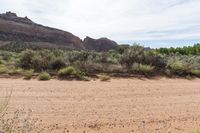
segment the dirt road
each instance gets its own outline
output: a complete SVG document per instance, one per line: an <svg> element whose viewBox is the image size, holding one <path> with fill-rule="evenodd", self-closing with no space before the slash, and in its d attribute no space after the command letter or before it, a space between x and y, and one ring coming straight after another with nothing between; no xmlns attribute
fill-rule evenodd
<svg viewBox="0 0 200 133"><path fill-rule="evenodd" d="M69 132L88 133L88 132L117 133L127 133L131 132L138 133L191 133L200 128L200 79L189 80L183 79L170 79L162 78L153 80L143 79L113 79L109 82L93 81L88 82L80 81L64 81L52 80L43 82L35 80L27 81L20 79L0 79L0 96L3 96L6 89L14 88L13 89L12 97L9 106L9 114L18 109L22 109L26 110L31 109L33 118L39 118L41 123L40 126L46 129L55 128L51 131L57 133Z"/></svg>

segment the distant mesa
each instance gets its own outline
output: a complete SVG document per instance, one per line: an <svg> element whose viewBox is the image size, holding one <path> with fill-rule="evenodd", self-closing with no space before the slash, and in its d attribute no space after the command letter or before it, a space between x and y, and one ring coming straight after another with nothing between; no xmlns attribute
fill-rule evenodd
<svg viewBox="0 0 200 133"><path fill-rule="evenodd" d="M87 37L83 40L69 32L41 25L34 22L30 19L27 17L18 17L16 13L9 12L5 12L7 13L0 14L0 47L1 47L3 43L5 45L10 43L4 43L7 42L20 42L38 46L40 47L44 47L59 48L73 50L88 50L103 51L107 51L111 49L115 48L119 45L117 43L111 40L106 38L94 39Z"/></svg>
<svg viewBox="0 0 200 133"><path fill-rule="evenodd" d="M102 51L108 51L108 50L116 48L118 46L117 43L109 39L105 38L95 39L88 37L86 37L83 42L85 48L89 50Z"/></svg>

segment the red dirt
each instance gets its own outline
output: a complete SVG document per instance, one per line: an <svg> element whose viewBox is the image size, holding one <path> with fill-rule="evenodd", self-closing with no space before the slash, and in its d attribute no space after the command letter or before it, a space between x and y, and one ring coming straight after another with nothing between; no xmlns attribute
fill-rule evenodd
<svg viewBox="0 0 200 133"><path fill-rule="evenodd" d="M113 79L109 82L93 81L88 82L80 81L64 81L52 80L44 82L35 80L27 81L20 79L0 79L0 94L4 96L5 89L9 89L13 88L12 98L11 99L8 112L11 113L18 109L32 110L32 117L41 119L41 127L48 129L49 127L53 127L57 128L51 132L57 133L62 132L76 132L81 133L85 132L122 133L134 132L135 133L188 133L192 132L196 129L200 128L200 79L189 80L183 79L170 79L162 78L153 80L143 79Z"/></svg>

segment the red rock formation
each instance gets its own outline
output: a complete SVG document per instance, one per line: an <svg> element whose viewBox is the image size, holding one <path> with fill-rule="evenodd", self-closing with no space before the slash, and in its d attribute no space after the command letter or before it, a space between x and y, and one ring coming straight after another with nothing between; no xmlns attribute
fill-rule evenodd
<svg viewBox="0 0 200 133"><path fill-rule="evenodd" d="M96 40L87 37L83 42L79 37L78 37L68 32L67 32L53 28L43 26L35 23L28 18L27 17L21 18L23 17L18 17L15 13L9 12L4 13L6 14L0 14L0 41L10 41L25 42L29 42L33 43L42 47L44 43L44 45L48 44L49 47L57 47L67 49L83 50L87 49L90 50L105 51L114 48L117 44L113 41L104 38Z"/></svg>
<svg viewBox="0 0 200 133"><path fill-rule="evenodd" d="M114 49L118 46L116 42L113 41L106 38L95 39L89 38L91 37L86 37L83 42L84 45L86 49L90 50L101 51L107 51L111 49Z"/></svg>

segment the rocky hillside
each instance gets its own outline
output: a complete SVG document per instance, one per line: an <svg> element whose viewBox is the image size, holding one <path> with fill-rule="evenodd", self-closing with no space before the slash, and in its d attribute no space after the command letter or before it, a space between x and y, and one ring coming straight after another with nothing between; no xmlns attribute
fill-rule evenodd
<svg viewBox="0 0 200 133"><path fill-rule="evenodd" d="M68 32L60 30L53 28L43 26L35 23L28 18L27 17L21 18L23 17L18 17L15 13L9 12L4 13L6 14L0 14L0 47L4 46L9 44L9 42L20 42L38 46L41 47L48 47L68 49L83 50L89 50L106 51L113 48L117 47L117 43L115 43L115 42L105 38L99 39L96 40L88 37L83 41L78 37Z"/></svg>

